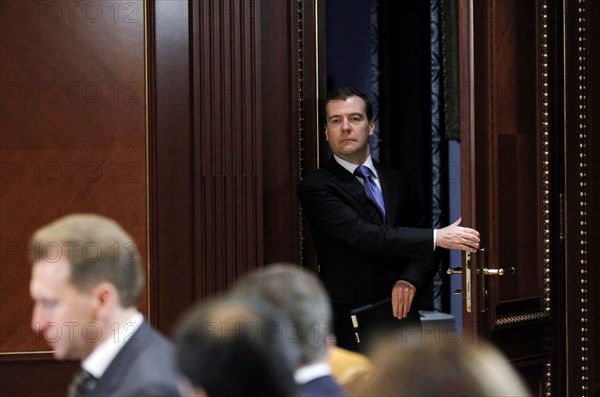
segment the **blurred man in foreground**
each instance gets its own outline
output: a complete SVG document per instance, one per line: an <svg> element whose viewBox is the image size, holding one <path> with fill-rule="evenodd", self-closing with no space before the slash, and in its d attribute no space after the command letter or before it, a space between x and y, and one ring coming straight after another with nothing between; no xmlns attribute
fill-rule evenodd
<svg viewBox="0 0 600 397"><path fill-rule="evenodd" d="M136 308L144 283L141 261L137 248L131 237L113 220L96 215L77 214L64 217L36 231L31 239L29 251L33 261L30 293L34 301L32 328L43 335L57 360L81 360L82 369L69 387L68 396L178 396L178 392L172 345L151 327Z"/></svg>

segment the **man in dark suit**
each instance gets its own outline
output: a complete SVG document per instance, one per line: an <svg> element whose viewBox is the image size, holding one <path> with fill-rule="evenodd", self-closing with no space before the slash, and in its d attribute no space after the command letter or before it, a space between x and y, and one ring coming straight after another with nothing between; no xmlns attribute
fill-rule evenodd
<svg viewBox="0 0 600 397"><path fill-rule="evenodd" d="M30 292L34 302L32 325L34 331L41 333L51 347L57 360L82 360L82 369L69 388L68 396L178 396L178 392L173 350L170 342L150 327L136 308L144 283L140 257L133 239L113 220L95 215L76 214L64 217L36 231L31 240L29 249L33 262Z"/></svg>
<svg viewBox="0 0 600 397"><path fill-rule="evenodd" d="M445 228L433 230L424 217L414 183L400 174L373 161L370 154L368 139L375 131L371 104L365 94L354 88L343 88L330 92L324 101L325 117L325 136L334 155L319 170L303 179L298 188L299 198L314 239L320 268L320 275L332 299L335 330L339 345L353 350L357 349L349 313L354 308L391 298L393 316L400 320L407 318L419 321L418 312L411 309L413 303L432 281L436 268L433 258L435 247L465 250L475 252L479 245L479 232L459 226L460 220Z"/></svg>
<svg viewBox="0 0 600 397"><path fill-rule="evenodd" d="M246 300L262 300L287 317L290 323L284 325L284 329L291 330L288 340L300 351L300 359L295 371L295 379L299 387L298 397L336 397L347 396L346 392L331 375L331 370L328 360L328 338L332 332L331 325L331 305L326 290L316 275L311 272L290 264L272 264L263 269L251 273L239 280L232 292L233 296Z"/></svg>

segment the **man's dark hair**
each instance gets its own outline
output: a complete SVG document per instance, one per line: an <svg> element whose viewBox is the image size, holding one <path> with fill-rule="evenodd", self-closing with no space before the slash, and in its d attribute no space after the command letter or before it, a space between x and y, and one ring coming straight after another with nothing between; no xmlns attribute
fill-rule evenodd
<svg viewBox="0 0 600 397"><path fill-rule="evenodd" d="M177 329L175 340L177 365L180 371L194 387L203 389L209 397L249 397L258 396L291 397L295 395L296 387L293 376L297 353L288 343L284 343L282 327L290 321L277 316L270 306L258 307L264 302L244 302L233 299L221 299L197 307L187 315Z"/></svg>
<svg viewBox="0 0 600 397"><path fill-rule="evenodd" d="M350 97L355 96L359 97L364 100L365 106L365 111L367 118L369 122L373 120L373 113L372 104L367 95L358 89L354 87L343 87L330 91L324 99L323 102L323 113L325 122L323 123L327 124L327 106L330 101L337 101L339 100L344 101Z"/></svg>

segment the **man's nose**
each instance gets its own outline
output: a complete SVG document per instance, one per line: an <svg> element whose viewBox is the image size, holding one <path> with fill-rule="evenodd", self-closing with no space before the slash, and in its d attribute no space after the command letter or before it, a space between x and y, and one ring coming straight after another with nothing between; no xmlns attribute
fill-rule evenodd
<svg viewBox="0 0 600 397"><path fill-rule="evenodd" d="M343 118L342 122L342 126L343 130L349 130L351 126L351 124L348 118Z"/></svg>

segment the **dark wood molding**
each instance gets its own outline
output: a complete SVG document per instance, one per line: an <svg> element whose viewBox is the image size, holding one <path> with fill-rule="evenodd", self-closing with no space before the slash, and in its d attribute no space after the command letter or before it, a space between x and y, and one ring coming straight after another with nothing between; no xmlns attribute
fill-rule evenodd
<svg viewBox="0 0 600 397"><path fill-rule="evenodd" d="M600 148L598 144L597 133L593 129L598 119L598 106L593 106L599 82L597 63L599 31L592 23L592 19L600 17L600 8L595 1L567 1L564 12L565 30L564 46L565 64L565 136L565 226L566 232L565 249L567 264L566 275L566 316L568 332L566 336L568 383L567 394L597 395L599 391L600 377L597 361L599 355L597 351L599 337L596 310L599 303L600 292L590 287L599 281L595 264L600 260L597 241L599 214L594 205L600 199L597 181L598 176Z"/></svg>
<svg viewBox="0 0 600 397"><path fill-rule="evenodd" d="M10 361L0 360L0 374L3 378L0 382L0 395L5 396L20 396L43 397L51 395L61 396L66 394L67 387L80 367L78 362L58 362L49 354L43 355L26 355L13 357Z"/></svg>
<svg viewBox="0 0 600 397"><path fill-rule="evenodd" d="M193 280L195 275L193 248L194 244L193 203L193 162L190 144L192 119L190 78L192 74L190 59L189 3L184 1L161 1L154 2L154 12L152 45L154 58L148 63L153 67L149 72L153 83L150 95L153 106L150 120L153 146L150 151L153 167L150 176L153 202L150 210L152 222L150 230L151 238L154 244L153 257L155 271L153 277L155 296L153 300L154 324L167 335L171 333L181 314L194 301L195 293Z"/></svg>
<svg viewBox="0 0 600 397"><path fill-rule="evenodd" d="M600 203L600 138L597 133L600 126L600 1L589 1L587 5L589 7L586 28L588 32L590 50L586 65L588 72L590 86L588 107L589 115L588 123L590 133L588 138L589 150L588 158L590 162L589 167L588 190L590 206L589 211L589 234L591 243L589 247L589 264L588 283L596 287L590 289L590 297L588 319L592 333L588 346L589 356L589 383L590 395L596 396L600 395L600 331L600 314L596 308L600 307L600 291L597 286L600 282L600 268L595 264L600 263L600 246L595 242L600 234L600 209L594 203Z"/></svg>

